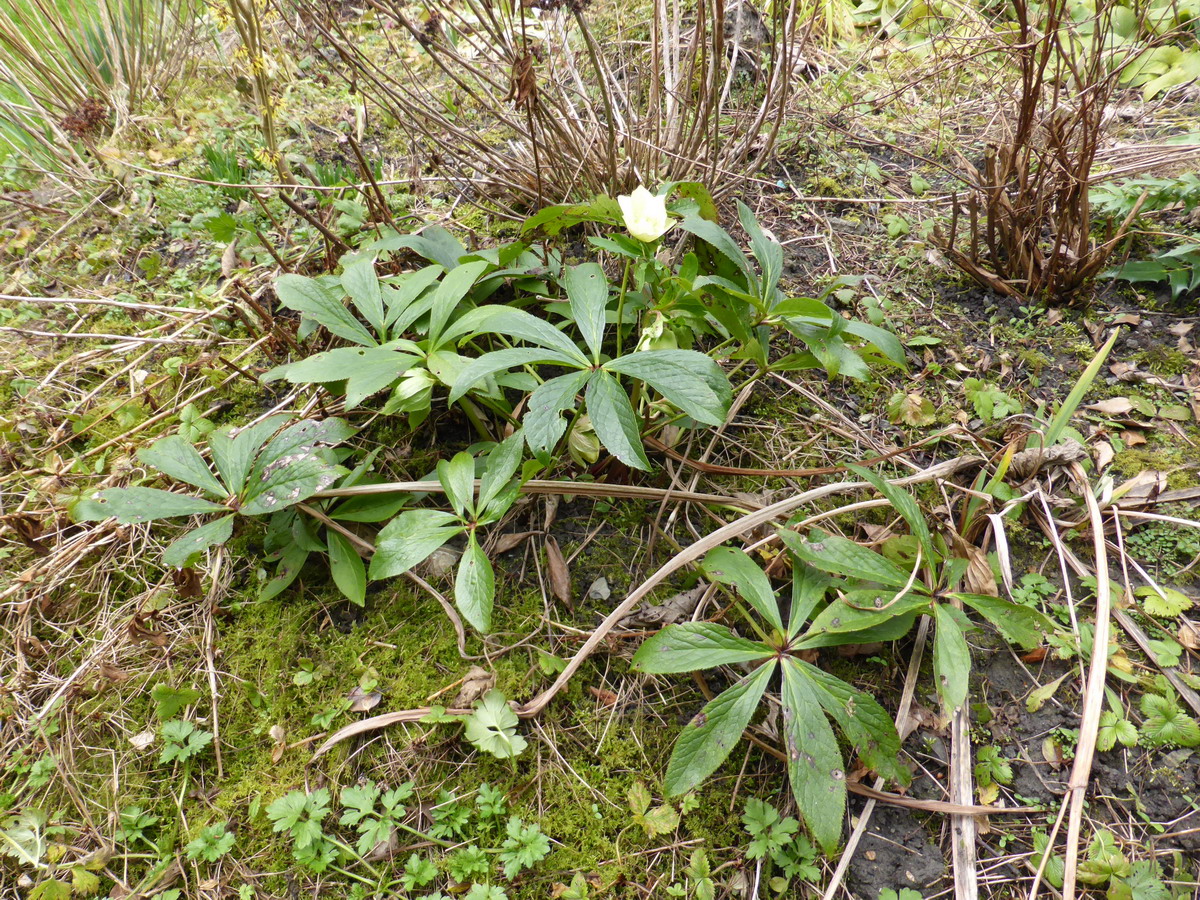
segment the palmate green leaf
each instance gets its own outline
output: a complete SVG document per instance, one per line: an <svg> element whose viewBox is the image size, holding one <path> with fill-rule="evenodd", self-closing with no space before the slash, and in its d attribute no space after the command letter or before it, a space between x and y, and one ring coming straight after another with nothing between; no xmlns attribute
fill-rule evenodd
<svg viewBox="0 0 1200 900"><path fill-rule="evenodd" d="M753 267L743 251L723 228L697 215L689 215L680 221L680 227L709 244L736 265L746 279L753 293L758 293L758 279Z"/></svg>
<svg viewBox="0 0 1200 900"><path fill-rule="evenodd" d="M546 321L520 309L498 305L487 305L465 314L459 324L464 328L463 334L493 333L540 346L569 361L565 364L575 367L588 367L592 362L582 353L571 339Z"/></svg>
<svg viewBox="0 0 1200 900"><path fill-rule="evenodd" d="M577 395L583 389L591 375L589 370L581 370L549 379L533 391L529 397L527 411L522 421L525 438L531 450L535 453L551 451L565 432L567 422L562 413L574 408Z"/></svg>
<svg viewBox="0 0 1200 900"><path fill-rule="evenodd" d="M216 430L209 437L209 448L214 463L221 478L231 494L240 495L243 490L256 454L269 437L290 418L284 415L277 415L241 429L236 437L231 437L231 428L227 426Z"/></svg>
<svg viewBox="0 0 1200 900"><path fill-rule="evenodd" d="M816 605L824 598L829 586L830 580L828 576L814 569L793 556L792 561L793 574L791 604L787 634L792 638L798 636Z"/></svg>
<svg viewBox="0 0 1200 900"><path fill-rule="evenodd" d="M401 234L393 231L363 247L362 251L393 252L399 249L409 249L426 259L435 262L449 270L456 267L460 258L467 252L462 245L450 232L440 226L427 226L418 234Z"/></svg>
<svg viewBox="0 0 1200 900"><path fill-rule="evenodd" d="M920 544L925 561L928 565L936 558L931 536L928 526L915 499L904 489L891 484L872 471L858 465L846 465L848 470L869 483L890 502L893 508L902 516L909 527L910 531Z"/></svg>
<svg viewBox="0 0 1200 900"><path fill-rule="evenodd" d="M279 595L291 585L299 575L309 555L310 551L299 545L292 544L282 550L273 576L260 585L258 596L259 601L267 601Z"/></svg>
<svg viewBox="0 0 1200 900"><path fill-rule="evenodd" d="M330 513L331 517L339 521L346 522L374 523L387 521L397 514L411 499L411 495L399 493L382 493L378 494L367 494L347 498L338 504Z"/></svg>
<svg viewBox="0 0 1200 900"><path fill-rule="evenodd" d="M510 880L516 877L521 871L531 868L549 854L551 847L549 839L537 824L524 825L520 818L514 816L509 819L506 830L508 836L502 844L498 860L502 865L505 877Z"/></svg>
<svg viewBox="0 0 1200 900"><path fill-rule="evenodd" d="M971 663L970 649L957 618L945 604L934 604L936 632L934 642L934 671L938 692L948 711L952 712L963 705L968 691Z"/></svg>
<svg viewBox="0 0 1200 900"><path fill-rule="evenodd" d="M311 455L316 449L336 446L355 434L356 429L340 418L329 418L321 420L305 420L292 425L271 440L258 455L247 481L263 480L266 469L277 469L285 459L289 462L298 457Z"/></svg>
<svg viewBox="0 0 1200 900"><path fill-rule="evenodd" d="M321 325L334 335L364 346L374 346L379 342L350 312L336 293L318 280L294 274L286 274L276 280L275 289L281 303L286 307L299 312Z"/></svg>
<svg viewBox="0 0 1200 900"><path fill-rule="evenodd" d="M632 666L633 670L654 674L665 674L689 672L718 666L759 661L772 655L773 650L764 644L735 635L726 627L715 623L701 622L690 622L665 627L642 644L633 657Z"/></svg>
<svg viewBox="0 0 1200 900"><path fill-rule="evenodd" d="M521 366L536 364L550 364L576 368L583 365L573 358L553 351L535 347L536 348L517 348L493 351L469 362L456 377L449 395L449 402L454 403L481 382L497 373Z"/></svg>
<svg viewBox="0 0 1200 900"><path fill-rule="evenodd" d="M447 498L458 517L465 517L469 511L473 513L474 507L474 484L475 462L471 454L464 451L456 454L450 461L439 460L436 468L438 479L445 490Z"/></svg>
<svg viewBox="0 0 1200 900"><path fill-rule="evenodd" d="M650 464L643 449L638 421L627 394L610 374L601 370L594 372L588 383L585 395L586 408L596 435L607 449L622 462L631 467L646 471L650 469Z"/></svg>
<svg viewBox="0 0 1200 900"><path fill-rule="evenodd" d="M330 573L335 584L344 596L352 602L360 606L365 605L366 577L364 562L347 538L331 528L327 532Z"/></svg>
<svg viewBox="0 0 1200 900"><path fill-rule="evenodd" d="M344 420L332 418L323 420L306 420L289 427L270 441L258 456L251 470L242 498L241 512L246 515L256 515L275 511L298 503L329 486L347 471L327 461L322 450L340 443L356 431Z"/></svg>
<svg viewBox="0 0 1200 900"><path fill-rule="evenodd" d="M881 623L861 630L841 633L833 632L815 632L807 633L802 640L793 643L793 648L799 650L807 650L860 644L885 643L901 639L911 630L918 613L910 611L892 617Z"/></svg>
<svg viewBox="0 0 1200 900"><path fill-rule="evenodd" d="M1040 645L1047 636L1054 634L1058 630L1052 621L1039 611L1022 604L1017 604L1002 598L983 595L961 593L950 595L978 612L994 626L1006 640L1026 650L1030 650Z"/></svg>
<svg viewBox="0 0 1200 900"><path fill-rule="evenodd" d="M572 316L592 355L593 361L598 361L606 323L606 315L609 293L608 281L602 268L597 263L585 263L580 265L568 267L563 271L562 282L567 294Z"/></svg>
<svg viewBox="0 0 1200 900"><path fill-rule="evenodd" d="M172 478L200 489L216 497L224 499L229 494L212 473L204 459L192 444L178 435L174 435L160 439L151 446L140 450L137 455L140 460Z"/></svg>
<svg viewBox="0 0 1200 900"><path fill-rule="evenodd" d="M846 799L846 778L836 738L817 699L816 693L808 676L795 659L788 657L783 660L783 682L781 696L788 772L793 794L805 824L815 840L827 854L832 854L839 843Z"/></svg>
<svg viewBox="0 0 1200 900"><path fill-rule="evenodd" d="M494 573L491 563L477 540L475 533L470 532L467 548L459 562L455 584L455 599L457 607L470 624L480 633L487 633L490 629L495 590Z"/></svg>
<svg viewBox="0 0 1200 900"><path fill-rule="evenodd" d="M162 557L164 565L174 568L184 568L190 566L206 550L210 547L223 544L231 537L234 517L229 515L209 522L191 531L172 542L164 551Z"/></svg>
<svg viewBox="0 0 1200 900"><path fill-rule="evenodd" d="M639 379L658 391L669 401L698 422L715 426L723 424L731 402L732 395L728 380L714 360L704 354L689 350L650 350L625 355L606 363L603 367L605 371L623 374Z"/></svg>
<svg viewBox="0 0 1200 900"><path fill-rule="evenodd" d="M1195 603L1192 598L1175 589L1167 587L1145 586L1135 590L1135 595L1142 599L1142 604L1146 613L1153 616L1163 618L1174 618L1190 610Z"/></svg>
<svg viewBox="0 0 1200 900"><path fill-rule="evenodd" d="M1200 744L1200 724L1181 709L1174 698L1147 693L1142 696L1140 703L1141 711L1145 717L1141 729L1141 733L1146 742L1153 746L1173 744L1185 747L1194 747Z"/></svg>
<svg viewBox="0 0 1200 900"><path fill-rule="evenodd" d="M901 742L893 720L874 698L837 677L798 659L797 664L807 675L817 700L827 715L835 721L839 728L866 765L882 777L901 784L907 784L911 779L911 773L900 761Z"/></svg>
<svg viewBox="0 0 1200 900"><path fill-rule="evenodd" d="M377 580L395 576L403 573L424 560L437 549L464 530L462 525L454 514L443 510L421 509L406 511L387 523L379 533L376 543L376 551L370 562L369 573L371 580Z"/></svg>
<svg viewBox="0 0 1200 900"><path fill-rule="evenodd" d="M388 280L381 288L382 298L387 311L385 325L396 334L403 333L427 308L427 304L416 304L417 299L437 280L444 270L440 265L431 265L413 272L404 274Z"/></svg>
<svg viewBox="0 0 1200 900"><path fill-rule="evenodd" d="M402 349L416 350L415 345L407 341L397 341L381 347L342 347L316 354L299 361L275 367L262 376L264 383L284 379L293 384L326 383L345 381L345 406L347 410L355 408L365 399L392 385L402 375L420 361L419 357Z"/></svg>
<svg viewBox="0 0 1200 900"><path fill-rule="evenodd" d="M137 524L165 518L196 515L205 513L226 511L226 507L202 498L145 487L110 488L100 493L98 503L102 514L99 518L115 517L120 524Z"/></svg>
<svg viewBox="0 0 1200 900"><path fill-rule="evenodd" d="M779 530L780 537L788 548L796 556L819 570L842 576L873 582L899 589L908 583L910 574L874 551L838 535L827 535L816 541L806 541L790 530ZM921 590L923 586L918 583L912 587L916 590Z"/></svg>
<svg viewBox="0 0 1200 900"><path fill-rule="evenodd" d="M383 337L385 329L385 312L382 298L380 282L375 269L375 258L368 254L360 257L345 267L341 276L341 284L359 312L373 328L377 336Z"/></svg>
<svg viewBox="0 0 1200 900"><path fill-rule="evenodd" d="M308 455L301 454L281 457L261 472L257 481L252 480L246 492L240 511L243 515L257 515L273 512L302 502L318 492L330 486L348 471L343 467L330 464L312 451Z"/></svg>
<svg viewBox="0 0 1200 900"><path fill-rule="evenodd" d="M740 548L718 547L709 552L703 560L703 570L709 578L721 584L733 587L778 633L784 630L775 594L769 579L760 567Z"/></svg>
<svg viewBox="0 0 1200 900"><path fill-rule="evenodd" d="M480 481L478 505L480 511L487 510L508 485L516 473L522 459L525 437L519 430L488 451Z"/></svg>
<svg viewBox="0 0 1200 900"><path fill-rule="evenodd" d="M930 597L911 593L894 600L885 590L860 590L846 592L833 601L814 618L805 634L805 639L798 646L806 647L811 646L807 638L823 634L855 634L904 616L930 605Z"/></svg>
<svg viewBox="0 0 1200 900"><path fill-rule="evenodd" d="M750 721L776 668L776 660L771 660L710 701L684 728L675 744L664 781L664 788L668 796L683 794L705 781L725 760L737 744Z"/></svg>
<svg viewBox="0 0 1200 900"><path fill-rule="evenodd" d="M762 271L760 288L764 301L770 303L783 272L783 248L779 243L766 235L747 205L738 199L737 208L739 222L750 238L752 252Z"/></svg>
<svg viewBox="0 0 1200 900"><path fill-rule="evenodd" d="M493 689L487 693L483 699L475 704L473 713L465 719L465 738L481 750L502 759L514 757L524 751L528 743L516 731L519 720L502 693Z"/></svg>
<svg viewBox="0 0 1200 900"><path fill-rule="evenodd" d="M431 297L429 335L431 350L442 345L442 333L454 310L489 266L488 262L481 260L459 265L448 271L433 291Z"/></svg>

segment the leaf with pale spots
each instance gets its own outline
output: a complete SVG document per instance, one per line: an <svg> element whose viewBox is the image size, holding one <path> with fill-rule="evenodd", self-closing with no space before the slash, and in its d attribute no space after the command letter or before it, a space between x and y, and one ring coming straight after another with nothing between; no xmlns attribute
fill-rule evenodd
<svg viewBox="0 0 1200 900"><path fill-rule="evenodd" d="M894 588L901 588L909 582L909 573L876 552L838 535L826 535L817 539L805 541L783 530L781 536L791 551L799 558L818 569L833 574L877 583ZM922 586L918 583L912 586L919 591Z"/></svg>
<svg viewBox="0 0 1200 900"><path fill-rule="evenodd" d="M797 661L797 665L808 677L817 700L827 715L837 723L839 729L866 765L882 777L901 784L908 784L912 775L900 760L901 743L892 719L874 698L833 675L802 661Z"/></svg>
<svg viewBox="0 0 1200 900"><path fill-rule="evenodd" d="M669 763L664 783L668 796L676 796L694 788L706 779L723 763L746 729L776 668L776 663L773 659L713 699L685 726L676 744Z"/></svg>
<svg viewBox="0 0 1200 900"><path fill-rule="evenodd" d="M703 566L706 575L714 581L732 587L771 625L780 633L784 630L774 590L766 574L742 549L727 547L718 547L709 552L704 559Z"/></svg>
<svg viewBox="0 0 1200 900"><path fill-rule="evenodd" d="M706 622L692 622L679 625L668 625L643 643L633 657L633 668L638 671L655 674L688 672L723 665L751 662L769 657L772 651L766 645L737 636L724 626Z"/></svg>
<svg viewBox="0 0 1200 900"><path fill-rule="evenodd" d="M832 854L839 843L845 807L846 783L842 760L835 736L822 710L811 682L796 660L787 657L783 664L783 684L781 696L783 708L783 723L789 778L804 823L815 840L826 852Z"/></svg>
<svg viewBox="0 0 1200 900"><path fill-rule="evenodd" d="M966 698L971 667L970 648L952 608L938 603L934 607L936 627L934 646L934 672L939 694L948 711L952 712L962 706Z"/></svg>

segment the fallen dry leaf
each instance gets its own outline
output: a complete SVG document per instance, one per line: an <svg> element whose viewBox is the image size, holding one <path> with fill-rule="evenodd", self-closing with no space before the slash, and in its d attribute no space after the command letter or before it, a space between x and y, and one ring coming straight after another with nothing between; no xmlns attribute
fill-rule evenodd
<svg viewBox="0 0 1200 900"><path fill-rule="evenodd" d="M281 759L287 747L286 731L281 725L276 724L269 730L268 734L274 743L271 754L271 762L276 765Z"/></svg>
<svg viewBox="0 0 1200 900"><path fill-rule="evenodd" d="M617 694L607 689L597 688L593 686L589 686L588 690L597 700L601 706L610 707L615 706L618 701Z"/></svg>
<svg viewBox="0 0 1200 900"><path fill-rule="evenodd" d="M1187 649L1195 651L1200 651L1200 624L1186 619L1179 629L1177 637L1179 643Z"/></svg>
<svg viewBox="0 0 1200 900"><path fill-rule="evenodd" d="M1103 471L1111 463L1115 456L1115 454L1111 444L1106 441L1098 441L1094 446L1094 451L1095 463L1098 471Z"/></svg>
<svg viewBox="0 0 1200 900"><path fill-rule="evenodd" d="M571 592L569 570L565 559L555 537L547 536L545 540L545 546L548 571L552 593L570 611L574 611L573 600Z"/></svg>
<svg viewBox="0 0 1200 900"><path fill-rule="evenodd" d="M494 552L498 554L509 552L515 549L523 543L530 537L538 533L534 531L526 531L515 533L507 533L500 536L495 543Z"/></svg>
<svg viewBox="0 0 1200 900"><path fill-rule="evenodd" d="M379 691L374 691L366 692L361 687L356 685L347 695L347 699L351 702L350 709L351 712L363 712L371 710L380 703L382 695Z"/></svg>
<svg viewBox="0 0 1200 900"><path fill-rule="evenodd" d="M1130 429L1120 433L1120 439L1125 443L1126 447L1132 447L1146 444L1146 437L1144 432L1138 430Z"/></svg>
<svg viewBox="0 0 1200 900"><path fill-rule="evenodd" d="M620 620L617 627L628 630L654 629L678 622L692 614L706 590L706 586L702 584L690 590L677 594L660 604L639 606L634 612Z"/></svg>
<svg viewBox="0 0 1200 900"><path fill-rule="evenodd" d="M949 531L954 548L955 555L968 561L968 566L964 576L964 584L968 592L990 596L999 596L997 584L986 553L979 547L968 542L955 532Z"/></svg>
<svg viewBox="0 0 1200 900"><path fill-rule="evenodd" d="M233 274L242 264L237 251L236 240L230 242L225 249L222 255L221 262L221 274L223 278L230 278Z"/></svg>
<svg viewBox="0 0 1200 900"><path fill-rule="evenodd" d="M200 575L194 568L184 568L172 572L172 579L180 599L194 599L200 597L202 593L202 584Z"/></svg>
<svg viewBox="0 0 1200 900"><path fill-rule="evenodd" d="M545 513L543 523L543 531L548 531L556 520L560 497L556 495L550 495L545 498Z"/></svg>
<svg viewBox="0 0 1200 900"><path fill-rule="evenodd" d="M477 666L472 666L463 680L458 694L452 706L459 708L466 708L471 706L492 688L495 684L495 674Z"/></svg>
<svg viewBox="0 0 1200 900"><path fill-rule="evenodd" d="M1109 371L1119 380L1128 382L1136 380L1136 365L1126 362L1118 362L1109 366Z"/></svg>
<svg viewBox="0 0 1200 900"><path fill-rule="evenodd" d="M461 556L461 551L447 546L443 546L434 551L426 560L418 565L421 574L426 577L432 579L443 577L454 571Z"/></svg>
<svg viewBox="0 0 1200 900"><path fill-rule="evenodd" d="M935 733L942 733L949 724L949 720L934 710L915 702L911 704L907 718L902 722L899 730L902 740L916 730L920 729Z"/></svg>
<svg viewBox="0 0 1200 900"><path fill-rule="evenodd" d="M1131 411L1134 407L1133 401L1126 397L1114 397L1097 403L1086 405L1085 408L1099 412L1105 415L1122 415Z"/></svg>

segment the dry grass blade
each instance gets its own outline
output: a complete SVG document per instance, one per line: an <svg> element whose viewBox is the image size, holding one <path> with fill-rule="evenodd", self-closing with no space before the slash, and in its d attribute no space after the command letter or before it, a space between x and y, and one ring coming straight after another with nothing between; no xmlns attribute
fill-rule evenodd
<svg viewBox="0 0 1200 900"><path fill-rule="evenodd" d="M976 850L976 825L972 818L965 816L953 816L950 822L955 900L975 900L978 896L978 880ZM960 706L953 713L951 723L951 753L949 777L951 800L961 805L970 805L973 796L972 759L970 732L970 715L967 707ZM961 601L955 601L954 606L961 610Z"/></svg>
<svg viewBox="0 0 1200 900"><path fill-rule="evenodd" d="M1108 660L1107 650L1111 625L1111 588L1108 570L1108 561L1102 516L1085 471L1078 463L1073 463L1071 471L1086 504L1092 533L1095 558L1096 600L1094 634L1090 669L1084 694L1078 741L1069 784L1070 802L1068 812L1063 893L1064 900L1071 900L1075 897L1082 815L1095 749L1103 702Z"/></svg>
<svg viewBox="0 0 1200 900"><path fill-rule="evenodd" d="M0 129L0 143L15 153L32 172L54 176L61 171L87 180L93 173L88 151L112 129L120 129L152 98L165 98L194 64L199 14L196 0L104 0L90 4L57 2L53 0L28 0L0 4L0 83L6 88L0 95L0 117L7 127ZM68 185L73 179L54 179Z"/></svg>

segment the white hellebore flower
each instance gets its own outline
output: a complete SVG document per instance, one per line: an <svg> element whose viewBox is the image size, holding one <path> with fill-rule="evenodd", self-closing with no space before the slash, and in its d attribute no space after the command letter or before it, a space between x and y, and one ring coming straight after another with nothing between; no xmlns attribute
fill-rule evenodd
<svg viewBox="0 0 1200 900"><path fill-rule="evenodd" d="M639 185L632 194L619 196L617 200L622 211L625 227L634 238L645 243L651 243L657 240L673 226L674 222L667 214L665 198L654 195L643 186Z"/></svg>

